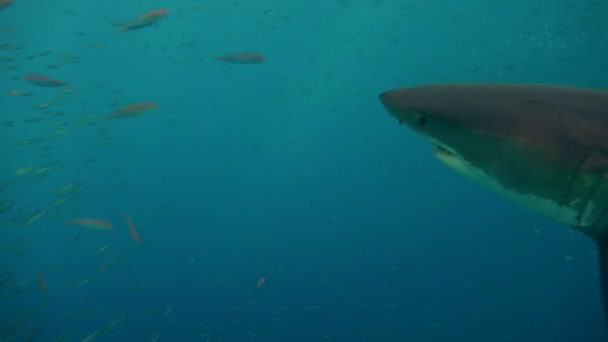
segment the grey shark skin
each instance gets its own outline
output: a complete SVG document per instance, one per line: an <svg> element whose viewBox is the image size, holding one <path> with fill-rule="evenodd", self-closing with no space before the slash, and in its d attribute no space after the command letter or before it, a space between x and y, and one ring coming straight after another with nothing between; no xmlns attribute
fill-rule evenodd
<svg viewBox="0 0 608 342"><path fill-rule="evenodd" d="M437 158L457 171L495 190L519 204L533 209L579 230L597 242L599 249L599 259L604 307L608 324L608 91L544 84L457 84L428 85L391 90L381 94L380 99L387 110L399 121L430 140Z"/></svg>

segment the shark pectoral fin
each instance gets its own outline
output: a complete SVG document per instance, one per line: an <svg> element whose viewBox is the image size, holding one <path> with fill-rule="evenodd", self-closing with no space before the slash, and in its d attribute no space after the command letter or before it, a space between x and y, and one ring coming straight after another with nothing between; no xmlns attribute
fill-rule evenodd
<svg viewBox="0 0 608 342"><path fill-rule="evenodd" d="M606 324L608 325L608 233L598 239L599 257L599 268L600 266L599 275L601 283L602 299L604 308L604 312L606 320Z"/></svg>

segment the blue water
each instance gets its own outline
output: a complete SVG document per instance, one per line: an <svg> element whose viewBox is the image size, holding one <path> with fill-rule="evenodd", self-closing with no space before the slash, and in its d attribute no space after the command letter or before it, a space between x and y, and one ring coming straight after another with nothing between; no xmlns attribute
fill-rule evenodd
<svg viewBox="0 0 608 342"><path fill-rule="evenodd" d="M428 142L398 124L382 108L377 94L396 87L448 81L539 82L606 88L608 71L608 2L597 0L473 1L372 0L350 1L137 1L18 0L0 12L0 109L0 181L0 202L9 208L0 214L0 341L277 341L608 341L600 299L595 243L576 231L517 207L446 168L433 157ZM128 23L146 10L167 7L171 13L152 26L118 33L116 22ZM159 107L134 118L103 120L99 118L131 103L155 101ZM214 58L232 52L256 52L267 57L262 64L228 64ZM70 83L69 87L46 88L24 82L22 74L37 73ZM98 230L62 223L82 216L112 222L112 230ZM142 242L135 242L121 213L131 216ZM29 96L9 96L11 90L30 92ZM44 137L44 141L28 144L19 141ZM72 183L72 190L56 190Z"/></svg>

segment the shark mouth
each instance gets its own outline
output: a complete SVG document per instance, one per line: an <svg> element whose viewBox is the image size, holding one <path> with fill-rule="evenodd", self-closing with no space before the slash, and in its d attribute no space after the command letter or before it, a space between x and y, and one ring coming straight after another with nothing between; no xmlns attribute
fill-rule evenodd
<svg viewBox="0 0 608 342"><path fill-rule="evenodd" d="M451 150L450 148L435 141L432 142L433 150L433 151L436 157L441 160L457 158L457 157L456 153Z"/></svg>
<svg viewBox="0 0 608 342"><path fill-rule="evenodd" d="M475 168L467 161L455 150L446 145L443 144L436 140L432 139L431 140L434 155L439 161L458 172L464 175L475 179L479 177L478 173L483 174L483 171L479 170Z"/></svg>
<svg viewBox="0 0 608 342"><path fill-rule="evenodd" d="M569 193L564 194L564 200L558 202L529 193L519 191L504 186L500 181L461 156L458 151L433 139L431 139L434 154L437 159L444 164L457 172L482 184L494 190L523 207L531 207L544 214L568 225L575 226L580 228L585 227L590 231L596 223L597 218L595 214L597 210L591 198L583 198L576 201L572 198L567 201L565 200L569 197ZM592 186L598 187L599 183ZM580 203L581 199L586 202Z"/></svg>

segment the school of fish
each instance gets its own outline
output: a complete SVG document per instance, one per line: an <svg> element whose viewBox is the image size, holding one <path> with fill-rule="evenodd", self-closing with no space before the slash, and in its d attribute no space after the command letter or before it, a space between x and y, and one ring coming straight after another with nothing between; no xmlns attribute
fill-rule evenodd
<svg viewBox="0 0 608 342"><path fill-rule="evenodd" d="M20 165L12 169L10 178L0 180L0 229L11 237L1 242L0 252L18 255L30 252L52 240L43 235L53 231L55 236L64 236L68 245L97 241L104 241L101 245L91 250L88 256L77 256L84 259L90 258L97 264L95 273L87 277L78 276L60 279L57 274L64 274L63 267L50 260L41 260L36 273L31 275L31 280L17 280L0 268L0 297L11 297L32 289L27 286L31 281L44 296L53 296L55 292L66 286L71 286L74 291L87 287L126 259L125 255L133 255L131 249L118 242L130 239L134 246L141 245L141 250L147 247L146 231L152 225L149 213L143 212L130 216L122 212L131 209L118 207L112 212L107 212L86 204L89 181L81 177L67 182L59 175L71 167L60 158L52 159L66 139L82 132L103 137L108 141L109 132L119 119L143 119L157 111L159 117L166 115L164 105L150 98L131 98L126 90L120 89L106 92L111 99L108 104L94 111L74 113L74 104L79 102L82 94L92 89L98 92L104 92L104 85L85 82L69 68L81 63L81 58L75 54L58 51L40 51L29 54L18 63L23 46L2 42L0 46L0 72L10 73L11 88L2 89L3 100L21 101L30 107L21 117L3 117L2 130L13 130L15 139L11 143L13 155L22 154L32 157L19 159ZM107 24L117 26L116 39L134 39L142 31L162 30L164 22L173 15L168 8L156 8L134 13L120 13L121 18ZM254 65L266 62L265 56L256 52L233 51L208 56L207 60L219 67L224 63L242 65ZM33 341L48 328L45 323L28 326L20 322L11 334L4 336L7 327L0 323L0 340L17 338L21 340ZM82 337L81 341L89 341L119 334L125 329L125 316L122 315ZM47 190L50 200L45 203L25 200L20 196L9 194L10 188L35 185L38 192ZM25 9L24 1L0 0L0 27L6 15ZM105 156L93 156L79 161L82 170L91 170L103 165ZM117 148L121 152L138 148L137 144L130 143ZM94 43L87 47L92 50L108 48L106 43ZM71 16L82 15L65 7L62 15ZM26 231L37 237L29 239L16 236ZM262 277L252 286L260 288L266 279ZM171 314L173 305L164 310L164 318ZM155 341L160 337L156 331L148 340ZM55 340L72 340L67 336L57 336ZM86 33L76 31L77 36L85 37ZM45 66L40 61L54 59ZM119 57L124 51L116 53Z"/></svg>

